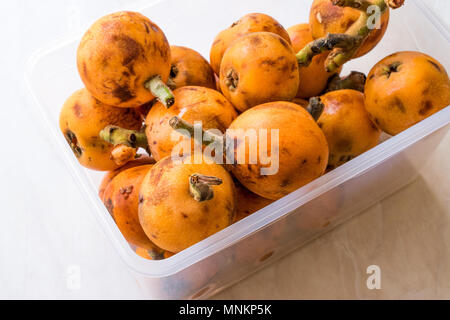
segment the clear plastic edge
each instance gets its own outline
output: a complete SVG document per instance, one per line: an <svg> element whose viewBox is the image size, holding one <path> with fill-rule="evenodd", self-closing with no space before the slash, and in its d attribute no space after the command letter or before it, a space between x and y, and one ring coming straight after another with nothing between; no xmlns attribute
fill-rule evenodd
<svg viewBox="0 0 450 320"><path fill-rule="evenodd" d="M284 217L297 208L345 182L369 170L375 166L407 148L421 139L450 124L450 111L448 107L435 114L398 135L382 143L376 147L342 166L312 182L280 200L266 207L247 218L229 227L172 257L161 261L148 261L135 254L118 229L98 197L95 188L87 183L87 176L61 139L58 132L34 92L30 80L36 64L44 55L79 39L80 33L60 40L33 53L26 63L25 80L26 86L34 102L38 106L39 112L50 133L57 142L59 149L64 155L65 162L71 175L76 181L84 198L94 206L95 215L102 228L126 265L135 273L146 277L155 278L169 277L202 260L228 247L253 234ZM418 8L441 34L450 42L450 36L448 28L435 15L427 5L415 0L409 0ZM145 6L145 8L159 3L165 0L157 0ZM140 7L131 10L140 11Z"/></svg>

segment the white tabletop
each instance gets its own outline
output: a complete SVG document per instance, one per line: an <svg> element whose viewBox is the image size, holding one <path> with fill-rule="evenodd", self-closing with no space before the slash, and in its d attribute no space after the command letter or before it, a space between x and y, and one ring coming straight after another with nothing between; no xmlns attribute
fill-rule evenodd
<svg viewBox="0 0 450 320"><path fill-rule="evenodd" d="M25 63L34 50L57 38L76 33L86 27L87 23L116 7L128 4L126 0L40 0L1 1L0 8L0 24L2 32L2 76L0 80L2 97L0 111L2 142L0 161L0 198L1 202L0 245L0 298L75 299L81 298L130 299L146 298L100 229L72 178L26 92L23 80ZM434 170L354 220L220 294L219 298L259 298L264 299L307 298L450 298L450 231L449 193L450 187L448 157L439 157L450 151L448 135L433 161ZM367 263L381 264L388 276L383 289L375 293L364 289ZM445 22L450 14L450 0L425 0ZM359 226L381 222L381 234L361 234ZM393 210L414 211L408 221L383 214ZM421 210L408 206L406 199L418 196L422 206ZM423 212L430 214L430 223L414 229L414 222L420 223ZM392 242L402 252L401 256L387 254ZM295 261L317 260L321 266L303 263L301 270ZM417 254L416 248L435 248L426 254ZM359 254L368 247L373 249L370 257ZM353 241L363 242L367 246L355 245Z"/></svg>

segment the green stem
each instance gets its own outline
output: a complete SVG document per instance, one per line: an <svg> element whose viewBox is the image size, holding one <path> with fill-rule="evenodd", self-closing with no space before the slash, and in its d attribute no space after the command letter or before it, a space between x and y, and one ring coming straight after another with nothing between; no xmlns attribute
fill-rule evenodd
<svg viewBox="0 0 450 320"><path fill-rule="evenodd" d="M326 62L325 63L325 68L328 73L333 73L337 72L337 70L347 62L352 59L356 52L359 47L355 47L357 48L347 51L340 49L336 49L332 52L330 54L327 58Z"/></svg>
<svg viewBox="0 0 450 320"><path fill-rule="evenodd" d="M207 176L196 173L190 176L189 180L190 192L196 201L201 202L211 200L214 196L214 192L212 186L215 185L220 185L223 183L222 179L214 177Z"/></svg>
<svg viewBox="0 0 450 320"><path fill-rule="evenodd" d="M311 62L313 57L327 51L333 50L335 48L349 49L355 47L356 44L360 42L359 36L355 36L346 34L328 34L327 37L318 39L308 44L301 50L296 54L297 59L300 66L308 66Z"/></svg>
<svg viewBox="0 0 450 320"><path fill-rule="evenodd" d="M139 132L137 131L124 129L116 126L108 126L100 132L100 137L107 142L111 143L115 146L121 145L125 145L132 148L142 148L146 149L148 147L148 143L146 135L144 132Z"/></svg>
<svg viewBox="0 0 450 320"><path fill-rule="evenodd" d="M345 77L341 77L337 74L331 78L329 82L327 87L326 92L341 90L346 89L351 89L359 91L364 93L364 88L366 80L366 75L360 72L352 71L349 75Z"/></svg>
<svg viewBox="0 0 450 320"><path fill-rule="evenodd" d="M309 104L306 109L311 115L314 119L316 121L319 119L322 114L324 110L324 105L319 97L314 97L309 100Z"/></svg>
<svg viewBox="0 0 450 320"><path fill-rule="evenodd" d="M160 76L155 76L147 82L146 81L145 86L166 108L170 108L175 103L175 99L173 94L171 90L162 80Z"/></svg>
<svg viewBox="0 0 450 320"><path fill-rule="evenodd" d="M195 126L177 116L175 116L169 120L169 125L175 130L191 138L196 138L201 140L197 141L197 142L205 146L212 144L219 139L223 139L223 136L218 136L214 134L208 132L202 131L201 137L195 134Z"/></svg>

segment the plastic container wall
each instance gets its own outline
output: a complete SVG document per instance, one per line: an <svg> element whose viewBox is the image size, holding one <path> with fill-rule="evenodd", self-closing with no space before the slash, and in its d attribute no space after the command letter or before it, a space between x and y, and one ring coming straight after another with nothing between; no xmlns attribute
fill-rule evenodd
<svg viewBox="0 0 450 320"><path fill-rule="evenodd" d="M84 169L79 165L58 129L59 111L66 98L74 91L82 86L76 68L76 49L81 35L73 39L66 39L53 46L40 51L30 60L26 77L31 93L58 147L58 154L63 156L75 180L92 207L93 212L125 263L136 275L142 287L150 297L162 299L205 298L230 285L326 232L391 194L415 179L419 171L450 128L450 108L445 109L397 136L389 139L375 148L244 220L169 259L162 261L147 261L137 256L122 236L109 214L97 196L97 187L103 174ZM200 51L206 58L215 35L241 16L250 12L262 12L272 15L286 27L308 21L310 1L231 0L226 2L199 0L166 0L141 8L128 7L123 9L140 11L158 24L165 32L172 44L188 46ZM450 71L450 48L449 33L443 26L419 1L409 0L404 7L392 13L390 25L385 37L377 47L365 57L346 64L343 74L353 70L368 72L373 65L388 54L404 50L418 50L437 58ZM167 7L171 8L170 15L166 14ZM191 14L186 16L188 9Z"/></svg>

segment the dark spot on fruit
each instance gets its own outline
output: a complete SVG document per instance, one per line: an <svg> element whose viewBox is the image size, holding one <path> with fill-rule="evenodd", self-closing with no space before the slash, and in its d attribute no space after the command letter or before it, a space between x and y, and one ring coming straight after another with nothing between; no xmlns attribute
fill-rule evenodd
<svg viewBox="0 0 450 320"><path fill-rule="evenodd" d="M122 85L124 86L119 85L113 90L112 94L122 102L120 103L123 103L132 100L135 96L132 94L128 85Z"/></svg>
<svg viewBox="0 0 450 320"><path fill-rule="evenodd" d="M287 41L282 38L280 36L278 39L279 41L283 46L284 47L289 50L291 50L290 46Z"/></svg>
<svg viewBox="0 0 450 320"><path fill-rule="evenodd" d="M372 80L375 76L375 74L373 74L369 76L369 80Z"/></svg>
<svg viewBox="0 0 450 320"><path fill-rule="evenodd" d="M371 128L375 131L378 131L379 130L377 126L371 121L370 120L370 124Z"/></svg>
<svg viewBox="0 0 450 320"><path fill-rule="evenodd" d="M280 183L280 187L283 188L284 188L290 185L291 183L290 179L288 178L289 179L285 179Z"/></svg>
<svg viewBox="0 0 450 320"><path fill-rule="evenodd" d="M126 66L135 60L145 51L141 45L137 41L130 37L125 35L116 35L112 38L115 43L120 49L123 55L122 64Z"/></svg>
<svg viewBox="0 0 450 320"><path fill-rule="evenodd" d="M214 100L217 102L215 103L219 103L217 104L224 106L225 105L224 101L223 101L219 99Z"/></svg>
<svg viewBox="0 0 450 320"><path fill-rule="evenodd" d="M134 70L134 66L131 64L127 66L128 69L130 73L134 76L136 75ZM136 82L141 78L137 77L136 80Z"/></svg>
<svg viewBox="0 0 450 320"><path fill-rule="evenodd" d="M342 152L347 152L352 150L352 141L347 139L341 139L337 141L336 146L337 149Z"/></svg>
<svg viewBox="0 0 450 320"><path fill-rule="evenodd" d="M83 71L85 78L89 83L90 79L88 72L87 67L87 66L85 62L83 62Z"/></svg>
<svg viewBox="0 0 450 320"><path fill-rule="evenodd" d="M431 60L426 60L431 64L432 64L434 68L436 68L440 73L441 71L441 69L438 64Z"/></svg>
<svg viewBox="0 0 450 320"><path fill-rule="evenodd" d="M111 199L107 199L104 203L106 208L107 208L107 209L111 216L113 216L113 213L114 207L113 203Z"/></svg>
<svg viewBox="0 0 450 320"><path fill-rule="evenodd" d="M146 30L146 33L149 34L150 32L149 28L147 24L148 23L144 23L144 26Z"/></svg>
<svg viewBox="0 0 450 320"><path fill-rule="evenodd" d="M198 88L194 87L184 87L179 90L195 91L198 91Z"/></svg>
<svg viewBox="0 0 450 320"><path fill-rule="evenodd" d="M291 64L291 71L293 72L298 70L298 64L295 62ZM290 79L295 78L295 76L291 76Z"/></svg>
<svg viewBox="0 0 450 320"><path fill-rule="evenodd" d="M188 215L184 213L181 213L184 219L187 219L188 217Z"/></svg>
<svg viewBox="0 0 450 320"><path fill-rule="evenodd" d="M423 107L419 110L419 115L424 116L426 116L433 107L433 105L431 101L428 100L423 103Z"/></svg>
<svg viewBox="0 0 450 320"><path fill-rule="evenodd" d="M320 155L317 160L318 163L320 164L322 160L322 158Z"/></svg>
<svg viewBox="0 0 450 320"><path fill-rule="evenodd" d="M260 44L262 41L260 36L257 35L250 38L250 40L251 44L256 46Z"/></svg>
<svg viewBox="0 0 450 320"><path fill-rule="evenodd" d="M150 236L154 239L158 239L159 238L155 235L153 234Z"/></svg>
<svg viewBox="0 0 450 320"><path fill-rule="evenodd" d="M74 103L76 104L73 106L74 113L76 117L81 118L83 117L82 108L78 103Z"/></svg>
<svg viewBox="0 0 450 320"><path fill-rule="evenodd" d="M282 66L277 69L277 71L280 71L282 73L288 73L289 70L293 71L292 70L293 64L286 63L285 62ZM297 68L297 63L295 63L295 68Z"/></svg>
<svg viewBox="0 0 450 320"><path fill-rule="evenodd" d="M282 147L282 153L287 154L285 155L291 156L291 154L290 150L284 147L283 149Z"/></svg>
<svg viewBox="0 0 450 320"><path fill-rule="evenodd" d="M277 64L277 63L278 62L272 59L265 59L260 63L263 67L264 65L273 66Z"/></svg>
<svg viewBox="0 0 450 320"><path fill-rule="evenodd" d="M225 209L229 212L234 212L234 207L231 201L229 200L226 201Z"/></svg>
<svg viewBox="0 0 450 320"><path fill-rule="evenodd" d="M139 204L142 204L144 201L144 199L140 194L139 199Z"/></svg>
<svg viewBox="0 0 450 320"><path fill-rule="evenodd" d="M405 113L406 113L406 109L402 101L402 100L397 97L396 98L395 97L392 105L397 108L400 112Z"/></svg>

